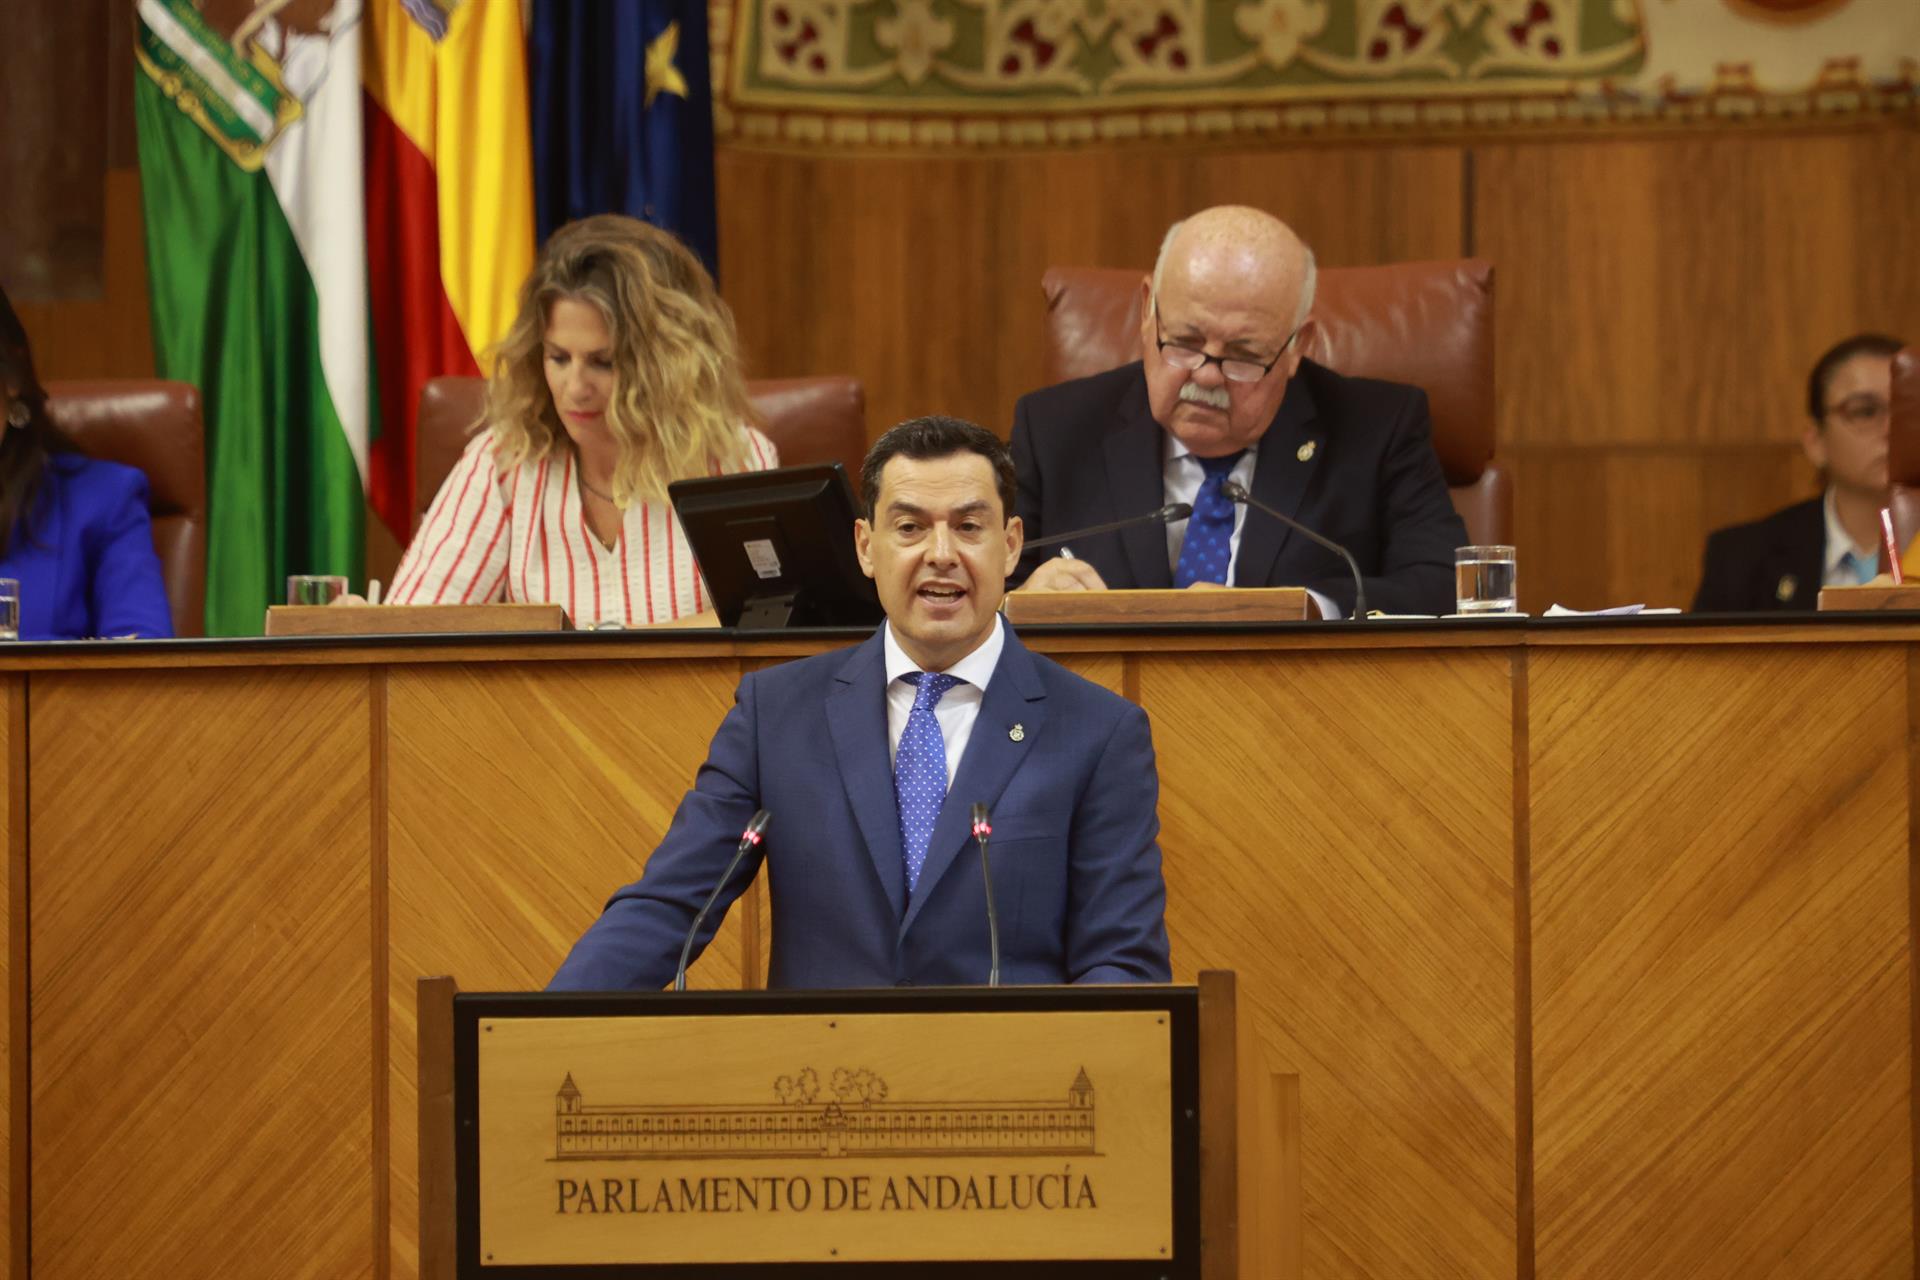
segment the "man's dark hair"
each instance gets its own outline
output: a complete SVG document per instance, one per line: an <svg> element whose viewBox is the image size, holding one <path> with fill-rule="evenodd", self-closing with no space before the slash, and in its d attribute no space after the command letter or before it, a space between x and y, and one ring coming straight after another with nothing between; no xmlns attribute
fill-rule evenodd
<svg viewBox="0 0 1920 1280"><path fill-rule="evenodd" d="M955 418L935 415L910 419L890 429L871 446L864 459L860 480L864 515L870 522L874 519L881 475L886 463L897 457L921 460L942 458L965 452L977 453L987 459L993 470L1005 518L1011 517L1016 493L1016 471L1007 447L997 436L976 424Z"/></svg>
<svg viewBox="0 0 1920 1280"><path fill-rule="evenodd" d="M1839 368L1850 360L1863 355L1892 357L1905 345L1900 340L1884 334L1870 332L1853 335L1834 345L1819 358L1809 375L1807 404L1809 416L1818 423L1823 423L1828 409L1826 398L1830 382Z"/></svg>

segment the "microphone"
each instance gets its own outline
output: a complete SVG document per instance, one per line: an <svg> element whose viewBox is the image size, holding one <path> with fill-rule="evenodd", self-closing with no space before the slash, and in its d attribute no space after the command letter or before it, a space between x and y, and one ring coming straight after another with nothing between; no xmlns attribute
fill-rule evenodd
<svg viewBox="0 0 1920 1280"><path fill-rule="evenodd" d="M1161 507L1153 512L1057 535L1026 541L1022 551L1055 545L1094 535L1120 530L1140 524L1160 523L1165 524L1187 519L1192 515L1192 506L1187 503L1173 503Z"/></svg>
<svg viewBox="0 0 1920 1280"><path fill-rule="evenodd" d="M1254 499L1240 483L1229 479L1222 486L1221 492L1231 501L1247 505L1277 520L1286 526L1302 534L1313 542L1337 554L1344 559L1353 577L1356 592L1353 620L1363 620L1367 617L1362 576L1356 560L1346 548L1266 504Z"/></svg>
<svg viewBox="0 0 1920 1280"><path fill-rule="evenodd" d="M754 813L744 831L734 854L716 885L696 915L685 937L673 983L673 991L684 992L686 985L686 975L690 960L692 946L703 922L727 883L749 849L761 843L763 833L770 821L770 810L760 809Z"/></svg>
<svg viewBox="0 0 1920 1280"><path fill-rule="evenodd" d="M991 830L988 807L977 802L971 805L971 831L979 847L985 892L989 933L990 963L988 987L999 986L1000 955L997 916L989 862L988 849Z"/></svg>

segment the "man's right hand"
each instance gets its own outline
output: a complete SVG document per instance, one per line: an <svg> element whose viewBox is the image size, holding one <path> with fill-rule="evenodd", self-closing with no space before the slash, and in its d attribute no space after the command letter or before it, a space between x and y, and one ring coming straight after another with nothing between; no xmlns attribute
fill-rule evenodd
<svg viewBox="0 0 1920 1280"><path fill-rule="evenodd" d="M1064 591L1073 590L1107 590L1106 585L1096 570L1088 562L1068 557L1055 557L1042 562L1034 571L1020 589Z"/></svg>

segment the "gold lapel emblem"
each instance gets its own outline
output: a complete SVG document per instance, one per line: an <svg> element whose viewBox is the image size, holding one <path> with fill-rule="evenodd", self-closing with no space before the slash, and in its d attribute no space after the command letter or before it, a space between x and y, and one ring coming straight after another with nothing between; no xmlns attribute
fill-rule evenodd
<svg viewBox="0 0 1920 1280"><path fill-rule="evenodd" d="M1308 462L1313 458L1316 450L1316 443L1310 440L1299 446L1295 456L1301 462Z"/></svg>
<svg viewBox="0 0 1920 1280"><path fill-rule="evenodd" d="M1783 603L1790 601L1796 592L1797 588L1797 578L1791 574L1781 576L1776 587L1776 599Z"/></svg>
<svg viewBox="0 0 1920 1280"><path fill-rule="evenodd" d="M1025 734L1024 725L1017 723L1008 730L1008 735L1011 741L1018 743L1024 740Z"/></svg>

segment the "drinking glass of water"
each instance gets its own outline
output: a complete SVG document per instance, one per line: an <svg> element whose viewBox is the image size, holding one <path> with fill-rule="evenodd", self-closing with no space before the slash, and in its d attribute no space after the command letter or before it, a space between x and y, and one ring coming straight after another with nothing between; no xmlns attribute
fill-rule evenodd
<svg viewBox="0 0 1920 1280"><path fill-rule="evenodd" d="M20 604L20 584L18 580L9 578L0 578L0 640L17 640L19 636Z"/></svg>
<svg viewBox="0 0 1920 1280"><path fill-rule="evenodd" d="M348 582L344 576L321 574L298 574L289 576L287 580L287 603L291 605L329 605L347 592Z"/></svg>
<svg viewBox="0 0 1920 1280"><path fill-rule="evenodd" d="M1463 546L1456 549L1456 590L1457 612L1462 615L1513 614L1517 606L1517 576L1515 547L1508 545Z"/></svg>

